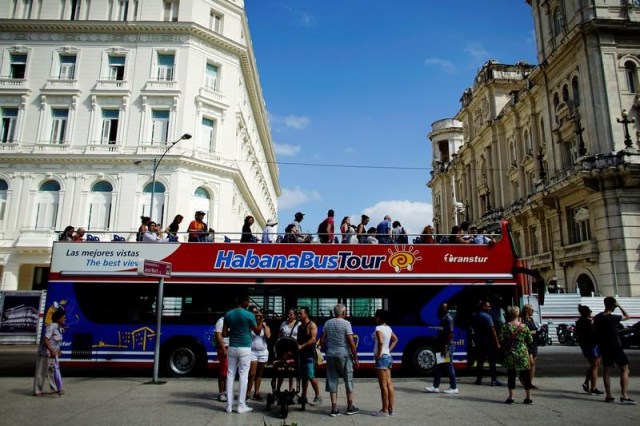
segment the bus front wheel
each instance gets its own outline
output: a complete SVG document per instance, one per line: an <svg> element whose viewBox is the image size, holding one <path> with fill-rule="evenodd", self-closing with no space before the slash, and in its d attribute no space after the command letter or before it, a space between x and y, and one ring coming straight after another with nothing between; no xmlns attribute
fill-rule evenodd
<svg viewBox="0 0 640 426"><path fill-rule="evenodd" d="M433 371L437 364L436 354L432 347L426 344L420 344L415 347L411 355L411 364L410 366L415 373L421 375L425 375Z"/></svg>
<svg viewBox="0 0 640 426"><path fill-rule="evenodd" d="M198 348L195 344L183 343L169 346L167 349L165 361L165 369L167 373L175 377L181 377L193 375L201 370L203 363L206 359L206 356L202 349Z"/></svg>

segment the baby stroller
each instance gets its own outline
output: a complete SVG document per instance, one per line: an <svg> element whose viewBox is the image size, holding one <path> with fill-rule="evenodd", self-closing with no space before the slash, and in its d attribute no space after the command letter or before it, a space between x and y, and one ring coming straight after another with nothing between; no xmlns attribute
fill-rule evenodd
<svg viewBox="0 0 640 426"><path fill-rule="evenodd" d="M290 337L282 337L276 341L274 347L275 359L273 363L273 376L271 382L271 393L267 395L266 405L266 409L270 411L272 404L280 405L280 414L283 419L288 416L289 406L297 402L301 404L301 410L305 410L306 401L299 396L301 387L301 376L299 350L297 341ZM294 390L288 390L280 391L276 384L279 378L281 382L290 378L296 378L296 386Z"/></svg>

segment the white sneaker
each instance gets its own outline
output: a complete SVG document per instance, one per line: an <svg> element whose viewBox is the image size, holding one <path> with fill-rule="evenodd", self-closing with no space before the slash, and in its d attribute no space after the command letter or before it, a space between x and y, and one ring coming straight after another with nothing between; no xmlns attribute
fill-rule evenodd
<svg viewBox="0 0 640 426"><path fill-rule="evenodd" d="M225 402L227 401L227 397L225 393L222 393L218 394L217 400L221 402Z"/></svg>
<svg viewBox="0 0 640 426"><path fill-rule="evenodd" d="M425 387L425 391L429 393L440 393L440 392L439 388L434 387L430 386L426 386L428 387Z"/></svg>
<svg viewBox="0 0 640 426"><path fill-rule="evenodd" d="M232 411L232 406L227 405L226 410L225 409L226 413L232 413L233 409Z"/></svg>
<svg viewBox="0 0 640 426"><path fill-rule="evenodd" d="M451 388L444 390L443 393L448 394L458 394L459 392L460 391L456 388Z"/></svg>
<svg viewBox="0 0 640 426"><path fill-rule="evenodd" d="M239 405L237 409L237 413L240 414L249 413L253 411L253 408L250 407L245 404L246 405Z"/></svg>

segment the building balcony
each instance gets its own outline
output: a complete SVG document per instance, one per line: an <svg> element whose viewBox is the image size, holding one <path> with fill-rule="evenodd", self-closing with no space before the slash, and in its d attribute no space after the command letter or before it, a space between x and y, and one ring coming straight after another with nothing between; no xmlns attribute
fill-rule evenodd
<svg viewBox="0 0 640 426"><path fill-rule="evenodd" d="M6 142L0 143L0 152L16 152L19 145L17 142L13 141L10 141Z"/></svg>
<svg viewBox="0 0 640 426"><path fill-rule="evenodd" d="M127 80L119 80L105 79L103 80L97 80L94 90L97 91L120 92L129 92L129 86Z"/></svg>
<svg viewBox="0 0 640 426"><path fill-rule="evenodd" d="M58 233L52 229L21 229L15 241L14 245L20 252L36 254L48 252L52 246L54 241L58 240Z"/></svg>
<svg viewBox="0 0 640 426"><path fill-rule="evenodd" d="M590 240L564 246L557 251L556 258L560 264L570 264L579 261L585 261L588 263L593 263L598 261L599 251L596 240Z"/></svg>
<svg viewBox="0 0 640 426"><path fill-rule="evenodd" d="M0 78L0 91L5 91L18 92L23 93L28 92L27 81L26 79L17 79L8 77Z"/></svg>
<svg viewBox="0 0 640 426"><path fill-rule="evenodd" d="M151 92L179 92L178 83L177 81L169 80L148 80L142 91Z"/></svg>
<svg viewBox="0 0 640 426"><path fill-rule="evenodd" d="M530 256L527 260L531 269L547 269L553 267L552 256L552 252L546 252Z"/></svg>
<svg viewBox="0 0 640 426"><path fill-rule="evenodd" d="M34 152L41 153L58 153L65 152L69 149L70 145L70 141L42 141L37 143L35 147Z"/></svg>
<svg viewBox="0 0 640 426"><path fill-rule="evenodd" d="M206 87L201 87L199 90L199 96L202 100L211 102L212 101L216 103L223 104L225 103L225 98L221 91L214 88Z"/></svg>
<svg viewBox="0 0 640 426"><path fill-rule="evenodd" d="M73 92L79 92L78 81L74 79L48 79L43 90L48 91Z"/></svg>
<svg viewBox="0 0 640 426"><path fill-rule="evenodd" d="M118 141L111 142L95 141L91 141L85 148L84 153L95 153L116 152L121 152L123 145Z"/></svg>

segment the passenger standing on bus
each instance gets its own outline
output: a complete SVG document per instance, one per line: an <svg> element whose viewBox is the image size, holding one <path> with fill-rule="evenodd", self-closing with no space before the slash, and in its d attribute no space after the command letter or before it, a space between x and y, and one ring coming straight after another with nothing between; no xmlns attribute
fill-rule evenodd
<svg viewBox="0 0 640 426"><path fill-rule="evenodd" d="M448 394L458 394L455 371L453 365L453 357L455 346L453 339L454 322L449 312L448 303L442 303L438 309L438 317L440 321L437 338L438 349L440 349L443 358L448 359L447 361L437 364L435 369L434 376L433 385L425 387L425 390L430 393L440 393L439 389L442 372L445 369L449 376L450 385L449 389L444 390L443 393Z"/></svg>
<svg viewBox="0 0 640 426"><path fill-rule="evenodd" d="M474 318L474 329L476 342L477 358L477 380L474 382L477 386L482 384L484 365L486 359L489 363L489 369L491 377L491 386L502 386L501 382L497 380L497 373L496 364L497 352L500 347L493 320L490 314L491 310L491 303L488 301L483 301L479 309Z"/></svg>
<svg viewBox="0 0 640 426"><path fill-rule="evenodd" d="M393 360L390 353L397 344L398 338L386 322L387 312L380 309L375 312L376 329L373 335L374 347L375 369L378 380L381 393L382 409L371 414L378 417L386 417L394 414L393 407L394 406L395 394L393 383L391 377L391 371L393 367Z"/></svg>
<svg viewBox="0 0 640 426"><path fill-rule="evenodd" d="M269 352L266 340L271 338L271 331L268 325L264 321L263 313L255 306L253 312L256 318L257 323L261 324L261 328L259 332L251 331L252 342L251 343L251 360L248 383L247 393L250 394L253 387L254 390L253 400L263 401L263 399L259 392L265 365L269 357Z"/></svg>
<svg viewBox="0 0 640 426"><path fill-rule="evenodd" d="M385 215L383 220L377 225L376 229L377 233L376 237L380 244L392 243L392 223L391 216Z"/></svg>
<svg viewBox="0 0 640 426"><path fill-rule="evenodd" d="M219 363L218 374L218 388L219 392L217 400L223 402L227 402L226 389L228 362L227 358L229 343L229 337L223 337L224 321L224 316L222 316L216 322L214 330L214 336L216 345L218 362Z"/></svg>
<svg viewBox="0 0 640 426"><path fill-rule="evenodd" d="M188 242L204 242L206 237L207 224L203 221L204 215L205 217L205 212L201 211L196 211L194 220L189 223L188 230L189 234L188 238Z"/></svg>
<svg viewBox="0 0 640 426"><path fill-rule="evenodd" d="M253 225L254 221L254 220L253 216L249 215L245 217L244 222L242 229L242 233L240 241L242 243L250 243L255 242L255 238L252 233L251 226Z"/></svg>
<svg viewBox="0 0 640 426"><path fill-rule="evenodd" d="M279 223L273 219L268 219L265 227L263 230L262 239L262 243L275 243L277 239L277 235L274 227Z"/></svg>
<svg viewBox="0 0 640 426"><path fill-rule="evenodd" d="M309 317L309 307L301 307L298 309L301 324L298 328L297 340L298 344L301 370L300 375L302 379L302 397L306 402L307 398L308 386L310 381L316 397L308 404L313 405L322 405L322 398L320 394L318 381L315 375L315 364L314 355L317 342L317 326Z"/></svg>
<svg viewBox="0 0 640 426"><path fill-rule="evenodd" d="M150 217L144 216L140 216L141 224L136 235L136 241L141 242L139 241L143 241L143 234L148 231L148 225L151 220Z"/></svg>
<svg viewBox="0 0 640 426"><path fill-rule="evenodd" d="M177 238L178 237L179 227L183 219L183 215L177 214L174 218L172 222L165 230L167 234Z"/></svg>
<svg viewBox="0 0 640 426"><path fill-rule="evenodd" d="M62 395L64 392L62 388L57 386L54 376L54 365L60 355L63 341L63 329L66 318L64 310L59 309L52 314L52 322L47 327L39 347L34 379L34 396L43 396L43 389L46 379L52 392Z"/></svg>
<svg viewBox="0 0 640 426"><path fill-rule="evenodd" d="M278 339L285 337L289 337L297 340L298 330L300 323L297 317L297 311L293 308L289 308L287 311L287 316L285 320L281 324L279 328ZM289 378L289 390L292 391L296 385L295 378ZM282 377L279 377L277 383L277 390L280 391L283 379Z"/></svg>
<svg viewBox="0 0 640 426"><path fill-rule="evenodd" d="M331 405L331 409L330 416L335 417L341 414L337 407L337 393L339 377L343 378L346 390L347 404L346 414L349 415L357 414L360 410L353 405L353 395L354 391L353 378L353 371L358 368L357 350L353 336L354 335L350 322L345 319L346 315L346 307L342 304L336 304L333 310L334 317L325 323L321 340L321 344L326 354L326 386L325 390L330 393Z"/></svg>
<svg viewBox="0 0 640 426"><path fill-rule="evenodd" d="M258 322L253 314L245 309L249 306L249 295L244 295L240 297L238 306L226 314L224 320L223 336L229 338L227 381L226 385L227 395L227 403L226 412L231 413L233 408L234 396L233 389L236 372L239 372L239 391L237 412L241 414L250 412L254 410L246 404L246 399L248 380L248 376L251 360L251 329L258 334L262 326L262 321Z"/></svg>
<svg viewBox="0 0 640 426"><path fill-rule="evenodd" d="M290 224L294 226L290 229L295 236L297 240L297 242L303 242L305 241L305 237L302 232L301 223L301 222L304 218L304 213L300 212L296 212L294 216L294 221Z"/></svg>
<svg viewBox="0 0 640 426"><path fill-rule="evenodd" d="M361 214L361 222L357 225L356 230L357 237L359 242L361 243L365 243L366 241L365 242L367 235L367 226L370 220L368 216L363 214L362 216Z"/></svg>

